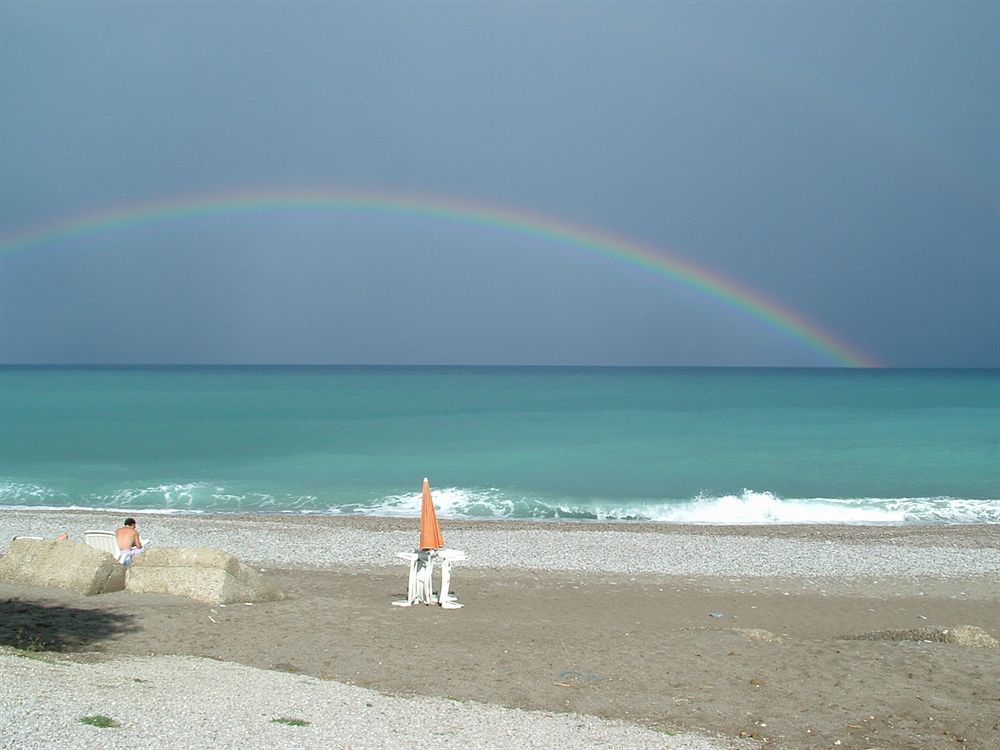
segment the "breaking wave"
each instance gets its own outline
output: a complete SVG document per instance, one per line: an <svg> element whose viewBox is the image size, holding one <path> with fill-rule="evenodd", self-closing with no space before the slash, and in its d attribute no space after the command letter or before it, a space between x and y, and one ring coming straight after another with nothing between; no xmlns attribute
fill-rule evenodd
<svg viewBox="0 0 1000 750"><path fill-rule="evenodd" d="M635 521L686 524L730 525L745 524L819 524L888 525L1000 523L1000 499L968 499L948 497L886 498L784 498L767 491L744 490L738 494L677 499L639 499L625 500L533 497L507 490L448 487L434 489L434 502L442 518L481 519L597 521ZM34 484L0 481L0 507L12 508L147 511L163 513L306 514L414 517L420 514L420 491L385 495L370 492L369 499L358 499L366 493L354 490L349 497L325 497L321 495L251 491L207 483L150 484L145 486L71 496L66 492Z"/></svg>

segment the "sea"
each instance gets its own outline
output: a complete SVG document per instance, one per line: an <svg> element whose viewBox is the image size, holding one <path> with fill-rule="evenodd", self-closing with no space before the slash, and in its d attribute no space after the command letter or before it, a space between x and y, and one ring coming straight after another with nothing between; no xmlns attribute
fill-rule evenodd
<svg viewBox="0 0 1000 750"><path fill-rule="evenodd" d="M1000 370L956 370L542 367L42 367L0 366L0 509L104 509L128 513L312 514L387 516L418 516L422 479L428 476L440 518L734 524L832 523L877 525L1000 523Z"/></svg>

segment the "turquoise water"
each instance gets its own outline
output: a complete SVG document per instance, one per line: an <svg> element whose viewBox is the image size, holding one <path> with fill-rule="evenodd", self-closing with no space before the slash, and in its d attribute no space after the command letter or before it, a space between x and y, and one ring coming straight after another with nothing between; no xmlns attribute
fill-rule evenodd
<svg viewBox="0 0 1000 750"><path fill-rule="evenodd" d="M746 522L936 523L1000 522L1000 371L942 371L643 368L39 368L0 367L0 507L76 507L142 511L418 514L421 479L429 476L440 513L447 517L630 519L713 523Z"/></svg>

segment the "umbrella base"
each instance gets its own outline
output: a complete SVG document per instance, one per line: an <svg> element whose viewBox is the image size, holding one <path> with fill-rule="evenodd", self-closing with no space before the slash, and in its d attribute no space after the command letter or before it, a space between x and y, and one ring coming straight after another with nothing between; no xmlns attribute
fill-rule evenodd
<svg viewBox="0 0 1000 750"><path fill-rule="evenodd" d="M463 551L443 548L439 550L422 550L415 552L397 553L397 557L409 561L409 575L407 599L391 602L395 606L410 606L415 603L429 604L438 604L445 609L457 609L463 607L450 592L451 562L466 559ZM439 596L435 596L433 590L434 561L440 561L441 573L441 583Z"/></svg>

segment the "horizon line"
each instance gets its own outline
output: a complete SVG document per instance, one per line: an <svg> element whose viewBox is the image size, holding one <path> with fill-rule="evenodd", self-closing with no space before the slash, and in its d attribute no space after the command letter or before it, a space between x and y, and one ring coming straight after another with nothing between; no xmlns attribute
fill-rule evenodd
<svg viewBox="0 0 1000 750"><path fill-rule="evenodd" d="M862 368L845 365L745 365L612 363L597 364L575 363L404 363L375 362L362 363L293 363L261 362L225 363L213 362L182 362L178 363L156 362L127 363L75 362L53 363L28 362L0 363L0 368L41 369L45 368L112 369L145 368L172 369L190 368L217 369L237 369L241 368L274 369L394 368L483 369L640 369L801 370L845 371L864 370L880 371L921 370L925 371L938 370L1000 370L1000 366L942 365L907 365L887 367Z"/></svg>

